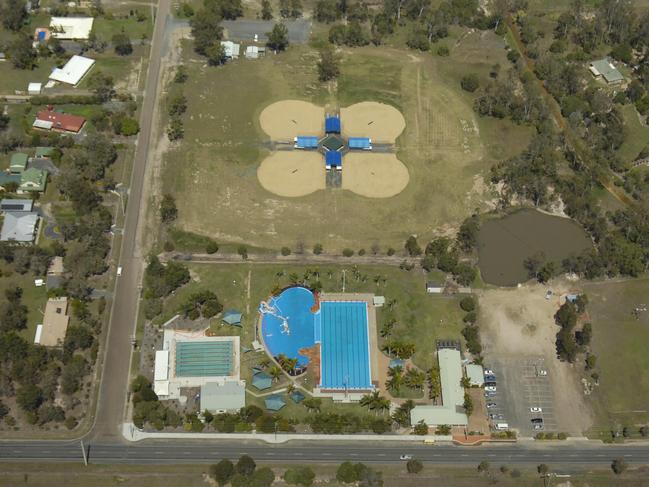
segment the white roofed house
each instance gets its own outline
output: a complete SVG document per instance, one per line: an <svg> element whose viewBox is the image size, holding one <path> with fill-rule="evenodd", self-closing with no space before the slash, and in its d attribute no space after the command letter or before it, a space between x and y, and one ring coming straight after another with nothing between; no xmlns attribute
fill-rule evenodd
<svg viewBox="0 0 649 487"><path fill-rule="evenodd" d="M30 211L7 211L4 215L4 219L0 233L0 241L8 241L26 243L30 243L34 241L36 236L39 220L39 216L36 212Z"/></svg>
<svg viewBox="0 0 649 487"><path fill-rule="evenodd" d="M92 30L94 19L91 17L52 17L50 23L51 36L61 40L87 40Z"/></svg>
<svg viewBox="0 0 649 487"><path fill-rule="evenodd" d="M90 70L94 64L95 60L83 56L75 55L61 68L55 68L49 76L50 80L56 81L74 86L78 85Z"/></svg>
<svg viewBox="0 0 649 487"><path fill-rule="evenodd" d="M240 54L240 44L235 43L231 41L221 41L221 45L223 46L226 58L231 59L238 59Z"/></svg>

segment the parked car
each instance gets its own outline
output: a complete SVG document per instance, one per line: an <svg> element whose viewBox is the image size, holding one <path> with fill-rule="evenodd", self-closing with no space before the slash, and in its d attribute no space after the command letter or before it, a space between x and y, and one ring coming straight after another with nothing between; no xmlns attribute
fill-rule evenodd
<svg viewBox="0 0 649 487"><path fill-rule="evenodd" d="M530 407L530 412L533 413L540 413L542 412L542 408L540 407Z"/></svg>
<svg viewBox="0 0 649 487"><path fill-rule="evenodd" d="M538 376L542 376L543 377L547 376L547 370L543 369L539 369L538 372Z"/></svg>
<svg viewBox="0 0 649 487"><path fill-rule="evenodd" d="M488 375L484 377L485 382L486 381L496 381L496 376L494 375Z"/></svg>
<svg viewBox="0 0 649 487"><path fill-rule="evenodd" d="M494 413L488 415L490 419L498 419L498 415Z"/></svg>
<svg viewBox="0 0 649 487"><path fill-rule="evenodd" d="M496 386L491 385L487 385L486 387L485 385L485 391L490 392L496 392Z"/></svg>
<svg viewBox="0 0 649 487"><path fill-rule="evenodd" d="M494 381L487 381L489 382L484 382L484 385L490 387L496 387L497 385L498 384Z"/></svg>
<svg viewBox="0 0 649 487"><path fill-rule="evenodd" d="M495 375L493 371L494 370L489 369L485 369L484 371L484 375L487 376L491 375Z"/></svg>
<svg viewBox="0 0 649 487"><path fill-rule="evenodd" d="M487 402L486 407L489 409L497 407L497 404L492 402L489 403L488 404Z"/></svg>
<svg viewBox="0 0 649 487"><path fill-rule="evenodd" d="M492 397L496 395L496 392L494 391L486 391L484 394L485 397Z"/></svg>
<svg viewBox="0 0 649 487"><path fill-rule="evenodd" d="M536 430L542 430L544 429L544 425L542 424L534 424L533 429Z"/></svg>
<svg viewBox="0 0 649 487"><path fill-rule="evenodd" d="M548 300L552 297L553 293L552 290L547 290L545 297L546 300Z"/></svg>
<svg viewBox="0 0 649 487"><path fill-rule="evenodd" d="M123 270L122 266L118 266L117 268L117 272L116 273L117 277L120 277L122 274L122 270Z"/></svg>
<svg viewBox="0 0 649 487"><path fill-rule="evenodd" d="M534 418L530 420L532 421L531 422L535 424L543 424L543 419L541 418Z"/></svg>
<svg viewBox="0 0 649 487"><path fill-rule="evenodd" d="M403 453L400 457L400 460L412 460L412 455L404 454Z"/></svg>

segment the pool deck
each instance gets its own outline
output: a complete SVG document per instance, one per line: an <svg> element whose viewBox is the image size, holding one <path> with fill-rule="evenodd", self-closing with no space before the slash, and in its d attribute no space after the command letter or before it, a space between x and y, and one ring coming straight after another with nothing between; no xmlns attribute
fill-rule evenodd
<svg viewBox="0 0 649 487"><path fill-rule="evenodd" d="M373 300L374 294L368 293L323 293L320 294L320 301L342 301L365 302L367 305L368 333L370 345L370 370L372 383L378 388L380 384L380 370L387 370L387 366L389 361L380 351L378 347L376 309L373 304ZM385 358L385 363L380 366L381 358Z"/></svg>

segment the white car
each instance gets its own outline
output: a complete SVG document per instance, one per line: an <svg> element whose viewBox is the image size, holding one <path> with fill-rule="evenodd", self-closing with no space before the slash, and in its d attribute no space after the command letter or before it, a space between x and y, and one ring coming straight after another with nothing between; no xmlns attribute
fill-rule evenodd
<svg viewBox="0 0 649 487"><path fill-rule="evenodd" d="M543 369L540 369L538 372L538 376L542 376L543 377L547 376L547 370Z"/></svg>
<svg viewBox="0 0 649 487"><path fill-rule="evenodd" d="M123 270L122 266L118 266L117 268L117 272L116 273L117 277L120 277L122 274L122 270Z"/></svg>
<svg viewBox="0 0 649 487"><path fill-rule="evenodd" d="M484 390L488 392L496 392L496 386L485 386Z"/></svg>
<svg viewBox="0 0 649 487"><path fill-rule="evenodd" d="M495 375L493 371L494 370L489 369L485 369L484 371L484 375L487 376L493 376Z"/></svg>
<svg viewBox="0 0 649 487"><path fill-rule="evenodd" d="M400 460L411 460L413 458L412 455L403 454L400 456Z"/></svg>
<svg viewBox="0 0 649 487"><path fill-rule="evenodd" d="M542 408L540 407L531 407L530 410L531 413L542 413Z"/></svg>

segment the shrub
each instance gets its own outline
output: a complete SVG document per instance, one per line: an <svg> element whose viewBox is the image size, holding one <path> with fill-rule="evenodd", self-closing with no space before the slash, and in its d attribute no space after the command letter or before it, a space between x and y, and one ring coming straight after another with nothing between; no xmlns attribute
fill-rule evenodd
<svg viewBox="0 0 649 487"><path fill-rule="evenodd" d="M358 255L360 256L364 256L366 253L366 252L364 248L362 248L358 251Z"/></svg>
<svg viewBox="0 0 649 487"><path fill-rule="evenodd" d="M206 253L210 254L214 254L215 253L219 250L219 246L216 242L212 241L211 241L207 243L206 248Z"/></svg>
<svg viewBox="0 0 649 487"><path fill-rule="evenodd" d="M343 256L348 257L350 257L354 255L354 251L352 249L346 248L342 251Z"/></svg>
<svg viewBox="0 0 649 487"><path fill-rule="evenodd" d="M475 301L473 297L472 296L468 296L463 298L460 302L460 306L464 311L469 312L474 311L475 309Z"/></svg>
<svg viewBox="0 0 649 487"><path fill-rule="evenodd" d="M322 244L318 243L316 243L313 248L313 252L315 255L319 255L322 254L323 250L323 248Z"/></svg>
<svg viewBox="0 0 649 487"><path fill-rule="evenodd" d="M311 486L315 478L315 474L311 468L307 466L299 466L287 469L283 477L285 482L290 485L301 485L307 487Z"/></svg>
<svg viewBox="0 0 649 487"><path fill-rule="evenodd" d="M441 57L448 57L450 54L450 50L447 45L443 44L437 48L437 55Z"/></svg>
<svg viewBox="0 0 649 487"><path fill-rule="evenodd" d="M391 248L388 248L386 253L387 253L388 256L393 256L395 253L396 252L394 248L390 247Z"/></svg>
<svg viewBox="0 0 649 487"><path fill-rule="evenodd" d="M622 474L627 468L628 467L626 461L622 458L617 458L612 461L611 467L614 473L618 475Z"/></svg>
<svg viewBox="0 0 649 487"><path fill-rule="evenodd" d="M281 255L283 256L287 256L291 254L291 249L287 247L282 247L281 250Z"/></svg>
<svg viewBox="0 0 649 487"><path fill-rule="evenodd" d="M237 253L241 256L243 260L246 260L248 258L248 254L247 247L244 245L240 245L237 249Z"/></svg>
<svg viewBox="0 0 649 487"><path fill-rule="evenodd" d="M460 83L462 88L466 91L473 93L478 89L479 85L479 80L476 74L469 74L464 76L463 76Z"/></svg>
<svg viewBox="0 0 649 487"><path fill-rule="evenodd" d="M423 466L422 462L416 459L412 459L408 461L406 466L407 468L408 473L411 473L416 474L422 471L423 470Z"/></svg>

